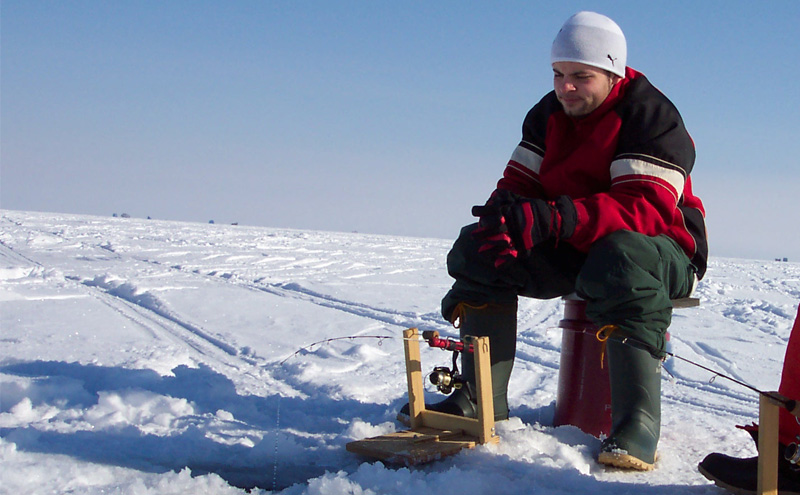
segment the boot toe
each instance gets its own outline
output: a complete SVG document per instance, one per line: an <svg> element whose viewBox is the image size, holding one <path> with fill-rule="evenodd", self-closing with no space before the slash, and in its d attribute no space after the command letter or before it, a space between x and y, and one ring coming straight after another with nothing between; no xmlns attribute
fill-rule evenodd
<svg viewBox="0 0 800 495"><path fill-rule="evenodd" d="M426 410L434 411L446 414L470 418L477 418L477 410L475 405L469 399L456 391L441 402L425 405ZM402 424L406 426L410 426L410 407L407 402L397 414L396 419Z"/></svg>
<svg viewBox="0 0 800 495"><path fill-rule="evenodd" d="M732 457L718 453L711 453L699 463L698 469L701 474L721 488L737 494L755 494L757 489L757 470L758 458L754 457L745 459Z"/></svg>
<svg viewBox="0 0 800 495"><path fill-rule="evenodd" d="M719 453L712 453L699 463L698 469L701 474L719 487L736 494L753 494L757 493L758 475L758 457L738 458ZM800 495L800 473L787 469L785 465L779 470L778 486L780 495Z"/></svg>
<svg viewBox="0 0 800 495"><path fill-rule="evenodd" d="M603 441L598 458L599 462L625 468L644 470L652 470L656 461L656 450L658 442L658 426L654 418L648 415L640 414L634 414L627 421L617 425L609 437Z"/></svg>

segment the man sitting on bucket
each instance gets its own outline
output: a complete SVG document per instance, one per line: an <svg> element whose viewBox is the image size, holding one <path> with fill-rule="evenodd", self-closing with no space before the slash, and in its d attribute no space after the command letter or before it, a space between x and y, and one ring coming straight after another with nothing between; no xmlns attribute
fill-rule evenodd
<svg viewBox="0 0 800 495"><path fill-rule="evenodd" d="M644 470L653 469L660 432L660 360L665 354L665 334L671 320L671 299L688 296L706 268L707 248L703 203L692 193L690 177L695 158L694 145L675 106L640 73L626 66L626 40L618 25L603 15L582 11L568 19L555 38L551 53L554 89L529 111L522 126L522 137L487 204L472 209L479 223L464 227L447 258L448 269L455 282L442 303L442 315L459 328L461 336L490 336L495 420L508 419L507 387L515 354L518 296L550 299L575 292L587 302L586 315L596 324L614 329L607 344L612 402L612 433L602 444L598 462L620 467ZM445 413L476 417L473 357L464 353L461 367L468 384L441 402L425 407ZM397 417L408 418L407 404Z"/></svg>

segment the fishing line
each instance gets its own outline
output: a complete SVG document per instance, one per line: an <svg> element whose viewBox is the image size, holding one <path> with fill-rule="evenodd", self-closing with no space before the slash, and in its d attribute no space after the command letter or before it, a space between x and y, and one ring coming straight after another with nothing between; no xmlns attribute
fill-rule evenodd
<svg viewBox="0 0 800 495"><path fill-rule="evenodd" d="M279 363L279 365L283 365L290 359L304 351L312 349L314 346L326 344L331 342L343 340L366 339L379 339L379 347L384 339L394 339L397 337L389 336L367 335L359 335L357 336L348 336L331 338L312 343L299 349Z"/></svg>
<svg viewBox="0 0 800 495"><path fill-rule="evenodd" d="M740 380L731 377L719 372L677 355L673 353L667 352L666 354L672 357L683 361L716 375L711 380L712 383L715 377L720 377L726 379L741 386L745 387L755 392L761 396L766 397L775 402L779 403L782 407L791 412L795 411L798 406L797 401L792 399L787 398L773 392L763 391ZM800 424L800 419L798 421Z"/></svg>
<svg viewBox="0 0 800 495"><path fill-rule="evenodd" d="M307 350L311 349L315 346L320 346L331 342L343 340L368 339L377 339L380 347L384 339L394 339L397 337L391 336L369 335L361 335L357 336L349 336L330 338L315 342L306 346L300 348L280 362L278 366L281 366L294 357ZM274 451L273 469L272 492L278 489L277 484L278 472L279 450L280 420L280 416L281 394L278 395L276 410L276 421Z"/></svg>
<svg viewBox="0 0 800 495"><path fill-rule="evenodd" d="M670 352L665 352L665 354L671 357L685 362L691 365L695 366L713 374L715 376L711 378L710 383L713 383L716 377L724 378L732 382L749 389L759 394L766 394L766 392L762 391L755 387L747 383L724 374L693 361Z"/></svg>
<svg viewBox="0 0 800 495"><path fill-rule="evenodd" d="M276 422L275 439L274 452L273 475L272 490L273 492L277 491L278 459L278 446L280 430L280 409L281 397L282 396L278 395L278 400L276 410Z"/></svg>

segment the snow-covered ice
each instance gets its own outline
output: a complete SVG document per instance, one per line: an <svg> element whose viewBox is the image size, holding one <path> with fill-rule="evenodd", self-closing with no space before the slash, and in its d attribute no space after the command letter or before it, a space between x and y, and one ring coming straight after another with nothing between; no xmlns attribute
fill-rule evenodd
<svg viewBox="0 0 800 495"><path fill-rule="evenodd" d="M757 396L747 389L678 360L667 360L663 383L663 424L657 469L650 473L629 473L602 467L593 460L600 441L572 427L552 428L560 343L561 301L521 300L518 355L510 387L511 420L498 424L500 445L480 447L429 465L408 469L369 462L345 451L346 442L395 430L394 412L406 401L401 332L409 326L455 335L438 314L440 299L451 283L444 264L452 241L26 212L2 210L0 234L0 493L215 493L273 492L287 494L565 494L723 494L696 471L696 464L710 451L753 456L752 441L733 425L757 421ZM707 276L697 288L702 307L676 311L670 331L672 352L764 389L777 389L790 328L800 301L799 263L713 258ZM449 354L423 347L423 365L449 364ZM364 336L318 344L311 343L348 336Z"/></svg>

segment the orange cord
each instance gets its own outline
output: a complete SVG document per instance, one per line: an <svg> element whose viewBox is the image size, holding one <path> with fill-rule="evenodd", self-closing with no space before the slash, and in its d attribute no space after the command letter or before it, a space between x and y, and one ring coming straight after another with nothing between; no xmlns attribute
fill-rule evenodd
<svg viewBox="0 0 800 495"><path fill-rule="evenodd" d="M601 369L604 369L604 361L606 348L606 344L611 334L619 329L619 327L615 325L605 325L599 329L596 333L596 337L599 342L601 342L601 350L600 361Z"/></svg>

